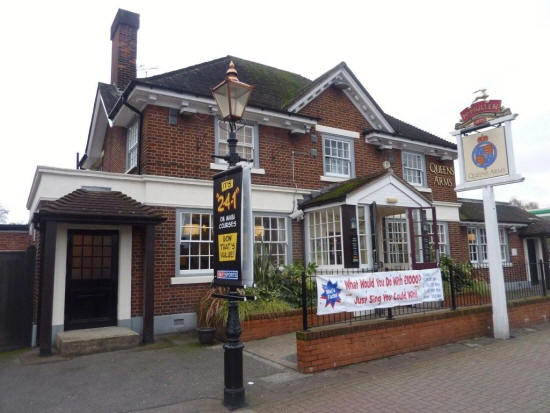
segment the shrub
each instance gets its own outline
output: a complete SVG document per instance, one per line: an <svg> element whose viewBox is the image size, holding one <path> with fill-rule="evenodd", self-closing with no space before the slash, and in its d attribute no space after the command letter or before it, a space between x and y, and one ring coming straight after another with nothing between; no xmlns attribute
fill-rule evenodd
<svg viewBox="0 0 550 413"><path fill-rule="evenodd" d="M472 277L472 267L470 263L464 263L456 262L446 255L442 255L440 259L440 266L442 274L442 279L445 283L449 283L449 289L450 287L450 273L453 272L453 280L456 292L460 292L472 288L474 284L474 281Z"/></svg>

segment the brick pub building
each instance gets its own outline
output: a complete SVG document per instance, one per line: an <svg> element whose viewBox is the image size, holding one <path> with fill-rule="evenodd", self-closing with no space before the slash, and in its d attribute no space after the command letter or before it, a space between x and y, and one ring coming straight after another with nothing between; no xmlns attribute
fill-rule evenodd
<svg viewBox="0 0 550 413"><path fill-rule="evenodd" d="M228 56L164 74L136 79L136 58L139 15L119 9L111 28L112 68L110 84L98 83L85 153L75 170L38 166L27 203L31 218L30 232L38 250L34 321L41 348L46 352L58 331L112 325L126 326L142 334L146 342L152 335L191 329L196 326L196 305L212 281L211 256L212 176L227 166L210 155L227 152L228 127L220 121L209 89L223 79L230 62L234 61L240 80L255 87L238 135L238 154L252 161L252 199L256 240L280 266L296 260L316 263L320 269L362 268L372 270L436 265L441 253L461 262L472 261L481 264L487 259L481 201L456 199L454 161L457 156L456 145L385 113L344 62L312 81L296 74L232 56ZM507 204L498 205L503 266L521 265L525 281L534 276L527 265L527 255L536 260L544 255L541 237L548 235L546 225L521 238L521 234L539 219Z"/></svg>

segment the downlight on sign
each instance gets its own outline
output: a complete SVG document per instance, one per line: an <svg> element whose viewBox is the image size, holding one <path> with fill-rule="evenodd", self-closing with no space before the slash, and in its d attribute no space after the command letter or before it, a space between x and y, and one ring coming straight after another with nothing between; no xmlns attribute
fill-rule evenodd
<svg viewBox="0 0 550 413"><path fill-rule="evenodd" d="M438 267L433 269L364 273L349 275L316 275L317 289L317 314L321 315L361 311L415 304L426 302L440 301L444 300L441 271Z"/></svg>
<svg viewBox="0 0 550 413"><path fill-rule="evenodd" d="M486 131L474 133L462 137L462 145L464 164L465 181L470 182L490 178L508 175L509 171L508 158L504 128L498 127Z"/></svg>

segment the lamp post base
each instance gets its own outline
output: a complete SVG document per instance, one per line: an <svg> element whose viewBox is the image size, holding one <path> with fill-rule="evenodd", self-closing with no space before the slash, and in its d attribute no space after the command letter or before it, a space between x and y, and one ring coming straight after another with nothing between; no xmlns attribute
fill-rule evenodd
<svg viewBox="0 0 550 413"><path fill-rule="evenodd" d="M224 406L230 409L236 409L244 406L245 396L245 392L243 384L243 352L244 344L240 341L241 329L238 311L238 302L236 298L229 299L228 308L228 317L226 329L226 338L227 342L223 345L224 351L224 376L225 381L224 392ZM235 288L231 288L230 296L236 296L237 293Z"/></svg>

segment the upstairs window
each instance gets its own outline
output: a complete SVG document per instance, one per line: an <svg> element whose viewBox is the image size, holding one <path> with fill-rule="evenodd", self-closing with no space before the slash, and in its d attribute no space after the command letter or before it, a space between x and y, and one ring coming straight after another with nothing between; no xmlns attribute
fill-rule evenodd
<svg viewBox="0 0 550 413"><path fill-rule="evenodd" d="M128 127L127 132L126 160L126 170L127 172L138 166L137 165L138 141L138 137L139 125L137 121Z"/></svg>
<svg viewBox="0 0 550 413"><path fill-rule="evenodd" d="M351 178L353 175L353 143L351 140L329 136L323 136L323 143L324 175L334 177Z"/></svg>
<svg viewBox="0 0 550 413"><path fill-rule="evenodd" d="M410 184L415 186L426 187L426 178L425 162L424 155L416 153L408 152L402 152L403 178Z"/></svg>
<svg viewBox="0 0 550 413"><path fill-rule="evenodd" d="M237 152L240 157L244 159L253 161L254 166L258 166L258 157L257 153L258 141L258 130L256 126L252 125L241 125L237 125L236 135L237 141ZM229 137L230 129L227 122L217 121L216 124L216 155L227 155L229 150L227 141ZM217 163L225 163L225 161L217 158Z"/></svg>

